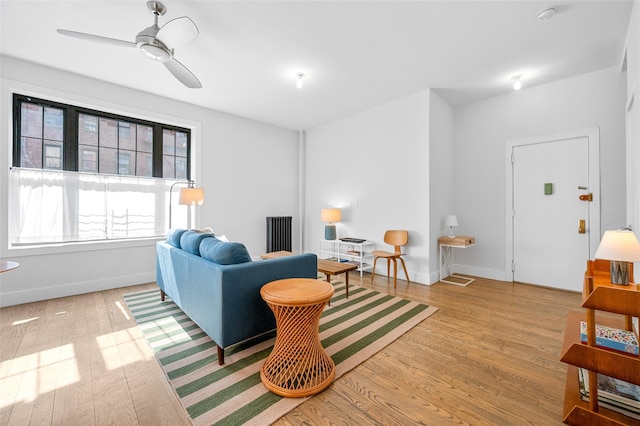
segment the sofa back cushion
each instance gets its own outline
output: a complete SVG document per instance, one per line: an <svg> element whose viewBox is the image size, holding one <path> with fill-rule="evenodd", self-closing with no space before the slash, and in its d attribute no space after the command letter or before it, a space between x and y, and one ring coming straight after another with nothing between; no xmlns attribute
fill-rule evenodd
<svg viewBox="0 0 640 426"><path fill-rule="evenodd" d="M186 229L182 229L176 228L175 229L171 229L168 231L166 240L168 244L181 249L180 240Z"/></svg>
<svg viewBox="0 0 640 426"><path fill-rule="evenodd" d="M228 242L222 241L216 238L212 238L201 241L199 250L201 257L215 263L223 265L239 264L242 263L251 262L251 258L244 244L237 242Z"/></svg>
<svg viewBox="0 0 640 426"><path fill-rule="evenodd" d="M196 232L196 231L189 230L184 232L180 238L180 247L184 250L190 253L195 255L200 256L200 250L199 250L201 242L206 239L213 239L214 235L213 234Z"/></svg>

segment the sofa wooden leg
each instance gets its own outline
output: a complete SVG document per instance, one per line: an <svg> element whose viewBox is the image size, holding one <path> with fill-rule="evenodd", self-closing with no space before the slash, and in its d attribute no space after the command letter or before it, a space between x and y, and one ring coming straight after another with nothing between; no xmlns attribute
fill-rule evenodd
<svg viewBox="0 0 640 426"><path fill-rule="evenodd" d="M165 293L162 289L161 291L160 289L161 301L165 301Z"/></svg>
<svg viewBox="0 0 640 426"><path fill-rule="evenodd" d="M223 365L224 363L224 349L217 345L216 344L217 348L218 359L219 365Z"/></svg>

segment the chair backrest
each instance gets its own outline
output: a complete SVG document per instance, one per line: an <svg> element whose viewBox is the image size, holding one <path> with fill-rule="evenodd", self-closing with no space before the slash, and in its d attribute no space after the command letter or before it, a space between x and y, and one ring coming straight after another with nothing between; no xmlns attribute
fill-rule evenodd
<svg viewBox="0 0 640 426"><path fill-rule="evenodd" d="M384 241L386 244L393 245L396 253L398 254L401 253L400 247L406 245L408 241L408 231L404 230L386 230L384 237Z"/></svg>

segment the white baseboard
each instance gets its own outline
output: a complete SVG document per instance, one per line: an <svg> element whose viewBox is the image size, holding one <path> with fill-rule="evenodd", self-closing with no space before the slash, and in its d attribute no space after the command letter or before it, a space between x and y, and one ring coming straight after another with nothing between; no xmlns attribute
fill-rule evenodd
<svg viewBox="0 0 640 426"><path fill-rule="evenodd" d="M0 307L3 307L69 296L123 287L152 282L156 281L156 274L154 270L153 272L143 273L109 278L91 281L78 282L69 284L37 288L11 292L4 292L0 294Z"/></svg>

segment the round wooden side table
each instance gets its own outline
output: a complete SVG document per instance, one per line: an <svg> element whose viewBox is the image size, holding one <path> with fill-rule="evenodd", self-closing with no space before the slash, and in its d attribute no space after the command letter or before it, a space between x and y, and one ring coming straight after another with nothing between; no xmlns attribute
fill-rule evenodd
<svg viewBox="0 0 640 426"><path fill-rule="evenodd" d="M17 262L0 260L0 273L8 272L9 271L18 267L19 263Z"/></svg>
<svg viewBox="0 0 640 426"><path fill-rule="evenodd" d="M327 282L314 279L294 278L270 282L261 288L261 295L273 312L276 320L276 339L273 350L261 368L261 380L270 391L285 397L303 397L316 394L330 385L335 377L335 365L332 359L322 347L319 336L319 320L324 307L329 301L334 292L333 286Z"/></svg>

